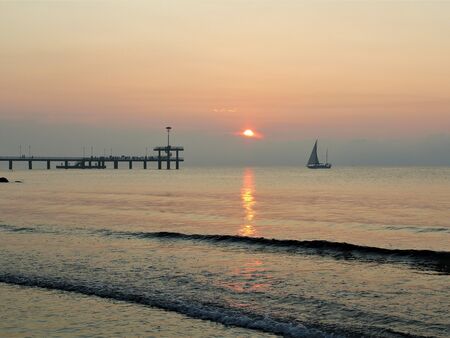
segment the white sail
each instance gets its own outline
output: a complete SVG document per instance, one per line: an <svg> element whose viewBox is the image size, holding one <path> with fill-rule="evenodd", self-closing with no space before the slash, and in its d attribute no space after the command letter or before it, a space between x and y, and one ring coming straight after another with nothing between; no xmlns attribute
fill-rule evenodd
<svg viewBox="0 0 450 338"><path fill-rule="evenodd" d="M319 163L318 157L317 154L317 139L315 143L309 159L307 164L310 165L318 165Z"/></svg>

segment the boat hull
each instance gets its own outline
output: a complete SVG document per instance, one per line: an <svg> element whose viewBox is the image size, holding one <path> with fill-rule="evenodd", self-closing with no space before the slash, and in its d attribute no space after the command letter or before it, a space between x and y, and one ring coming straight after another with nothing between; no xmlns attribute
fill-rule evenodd
<svg viewBox="0 0 450 338"><path fill-rule="evenodd" d="M327 163L325 164L319 164L311 165L307 165L307 168L312 169L329 169L331 168L331 164Z"/></svg>

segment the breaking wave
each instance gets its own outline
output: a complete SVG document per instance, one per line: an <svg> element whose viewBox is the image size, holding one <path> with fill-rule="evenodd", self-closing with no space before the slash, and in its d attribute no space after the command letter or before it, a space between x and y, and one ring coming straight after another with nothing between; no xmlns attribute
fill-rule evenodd
<svg viewBox="0 0 450 338"><path fill-rule="evenodd" d="M340 337L335 333L327 333L315 328L309 328L299 323L288 322L264 316L248 313L244 313L235 309L215 306L211 306L197 302L188 301L176 299L168 299L160 295L147 293L143 294L136 291L117 288L107 285L76 283L58 279L52 279L40 277L32 277L13 275L6 273L0 275L0 282L10 284L31 287L35 287L68 292L73 292L89 296L93 296L120 301L122 301L150 306L183 314L193 318L207 320L227 325L267 332L288 337Z"/></svg>
<svg viewBox="0 0 450 338"><path fill-rule="evenodd" d="M261 237L249 237L229 235L218 235L188 234L173 232L125 232L105 230L99 230L102 234L116 236L155 239L182 240L199 241L229 245L243 245L257 248L263 250L280 250L288 252L294 252L319 255L324 256L329 256L338 259L370 261L392 263L404 263L434 270L443 273L450 273L450 252L444 251L423 250L411 249L395 249L365 246L341 242L334 242L323 240L294 240L272 239Z"/></svg>
<svg viewBox="0 0 450 338"><path fill-rule="evenodd" d="M400 264L405 264L423 270L430 270L445 274L450 274L450 251L440 251L413 249L400 249L366 246L342 242L335 242L324 240L301 240L273 239L261 237L250 237L231 235L189 234L174 232L139 232L117 231L106 229L95 230L79 229L66 230L49 229L42 227L18 227L10 225L0 224L0 229L11 232L28 233L67 234L73 231L77 234L109 236L124 238L133 238L163 240L201 242L226 246L243 246L261 251L294 253L323 256L341 260L357 260L363 262L370 262Z"/></svg>

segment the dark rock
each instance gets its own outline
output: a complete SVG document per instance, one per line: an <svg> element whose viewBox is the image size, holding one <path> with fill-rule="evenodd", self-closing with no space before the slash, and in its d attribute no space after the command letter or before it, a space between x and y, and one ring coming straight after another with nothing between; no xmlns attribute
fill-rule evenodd
<svg viewBox="0 0 450 338"><path fill-rule="evenodd" d="M13 182L17 183L23 183L23 181L17 180Z"/></svg>
<svg viewBox="0 0 450 338"><path fill-rule="evenodd" d="M4 177L0 177L0 183L7 183L10 181L8 179Z"/></svg>

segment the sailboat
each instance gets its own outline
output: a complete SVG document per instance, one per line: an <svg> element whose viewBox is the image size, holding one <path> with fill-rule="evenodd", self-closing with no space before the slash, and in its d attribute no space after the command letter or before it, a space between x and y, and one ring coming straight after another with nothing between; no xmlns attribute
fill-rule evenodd
<svg viewBox="0 0 450 338"><path fill-rule="evenodd" d="M328 150L327 148L326 155L326 163L320 163L318 158L317 151L317 146L318 140L316 140L312 151L307 164L307 168L312 169L330 169L332 164L328 163Z"/></svg>

